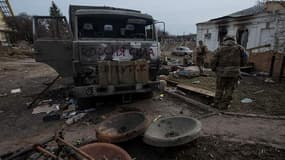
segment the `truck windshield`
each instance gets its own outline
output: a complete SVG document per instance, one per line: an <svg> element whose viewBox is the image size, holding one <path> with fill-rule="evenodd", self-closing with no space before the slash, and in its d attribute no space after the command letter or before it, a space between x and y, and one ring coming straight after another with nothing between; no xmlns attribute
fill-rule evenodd
<svg viewBox="0 0 285 160"><path fill-rule="evenodd" d="M111 38L130 39L153 40L155 39L155 36L153 20L147 19L138 18L134 17L117 15L91 15L89 16L86 15L82 16L78 16L78 35L79 39L83 39L106 38Z"/></svg>

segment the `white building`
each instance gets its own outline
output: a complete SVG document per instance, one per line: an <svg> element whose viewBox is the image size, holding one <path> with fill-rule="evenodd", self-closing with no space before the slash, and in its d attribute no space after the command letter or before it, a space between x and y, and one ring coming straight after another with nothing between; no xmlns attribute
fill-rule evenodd
<svg viewBox="0 0 285 160"><path fill-rule="evenodd" d="M217 49L221 40L227 35L235 36L238 43L249 49L266 45L270 45L270 47L263 48L255 51L259 51L274 50L281 52L285 52L285 2L281 1L267 1L269 2L259 4L250 8L241 11L222 17L210 20L206 22L198 23L197 26L197 41L202 40L208 47L211 52Z"/></svg>
<svg viewBox="0 0 285 160"><path fill-rule="evenodd" d="M8 41L8 36L11 31L8 27L4 19L4 15L2 11L1 10L0 8L0 46L3 45L7 45Z"/></svg>
<svg viewBox="0 0 285 160"><path fill-rule="evenodd" d="M5 17L10 16L14 16L11 6L8 0L0 0L0 46L4 45L7 46L9 44L10 40L10 35L12 31L13 30L9 28L5 21Z"/></svg>

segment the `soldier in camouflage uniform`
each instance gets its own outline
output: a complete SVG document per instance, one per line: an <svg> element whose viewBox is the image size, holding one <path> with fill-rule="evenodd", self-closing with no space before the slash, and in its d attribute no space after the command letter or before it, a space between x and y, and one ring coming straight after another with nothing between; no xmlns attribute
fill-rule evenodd
<svg viewBox="0 0 285 160"><path fill-rule="evenodd" d="M197 66L199 67L200 75L203 75L203 70L205 57L207 53L207 48L204 44L203 46L203 43L200 39L199 44L199 45L196 49L197 56L196 59Z"/></svg>
<svg viewBox="0 0 285 160"><path fill-rule="evenodd" d="M230 106L232 98L232 95L239 79L240 73L240 66L245 64L247 60L247 57L243 56L245 55L245 50L241 46L236 43L235 38L231 37L232 36L229 36L225 37L222 43L218 49L217 50L212 63L212 68L216 73L217 78L216 81L216 87L215 104L214 102L215 107L219 108L220 109L226 109Z"/></svg>

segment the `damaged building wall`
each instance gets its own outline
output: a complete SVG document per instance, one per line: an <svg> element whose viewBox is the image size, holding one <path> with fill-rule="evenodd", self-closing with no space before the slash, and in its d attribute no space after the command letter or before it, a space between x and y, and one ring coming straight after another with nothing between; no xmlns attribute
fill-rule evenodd
<svg viewBox="0 0 285 160"><path fill-rule="evenodd" d="M218 26L216 24L212 23L208 22L210 23L205 24L201 24L197 26L197 43L200 40L202 40L207 46L209 50L210 51L214 51L217 47L218 49Z"/></svg>
<svg viewBox="0 0 285 160"><path fill-rule="evenodd" d="M285 51L284 44L285 46L285 10L283 6L276 6L267 4L266 6L269 6L269 8L262 9L262 12L254 15L237 17L233 16L233 17L226 16L224 17L197 24L197 41L202 40L208 47L210 51L214 51L218 48L222 35L231 35L236 37L237 41L241 44L247 49L253 48L264 45L270 44L271 47L255 50L255 52L262 52L272 50L283 52ZM245 43L241 43L241 39L246 40Z"/></svg>
<svg viewBox="0 0 285 160"><path fill-rule="evenodd" d="M282 10L284 11L280 13L279 12L278 17L276 21L277 25L276 36L275 35L276 39L276 49L279 53L280 52L284 53L285 51L285 10Z"/></svg>
<svg viewBox="0 0 285 160"><path fill-rule="evenodd" d="M275 18L270 15L266 14L261 15L257 16L252 19L246 19L242 21L231 21L227 23L222 24L218 24L214 22L210 23L197 24L197 38L198 40L202 40L208 47L210 51L213 51L217 49L219 45L220 41L219 33L220 28L223 28L227 30L227 35L232 35L236 37L238 40L238 31L243 30L248 32L247 42L245 47L248 49L263 45L270 44L271 46L272 47L266 49L267 50L273 49L274 44L275 46L274 40L276 28L276 22ZM260 50L257 51L265 51L265 49L260 49ZM281 17L285 16L285 14Z"/></svg>

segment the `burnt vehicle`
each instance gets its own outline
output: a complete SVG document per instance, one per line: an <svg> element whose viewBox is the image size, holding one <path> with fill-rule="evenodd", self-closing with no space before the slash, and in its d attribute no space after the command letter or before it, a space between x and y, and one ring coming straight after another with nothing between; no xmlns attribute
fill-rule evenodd
<svg viewBox="0 0 285 160"><path fill-rule="evenodd" d="M36 61L46 63L52 67L64 78L73 78L73 85L72 93L79 98L85 98L97 96L104 96L118 94L127 94L148 92L157 86L158 82L156 78L160 63L160 45L158 41L155 25L160 22L155 21L152 16L133 10L108 7L82 6L77 6L71 5L69 9L69 25L65 17L35 16L33 25L34 31L34 44L36 51Z"/></svg>

